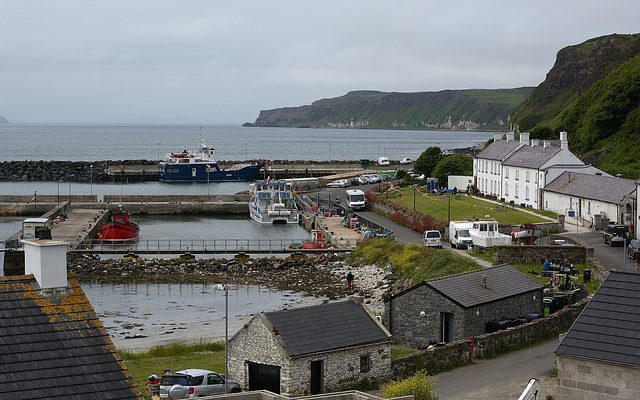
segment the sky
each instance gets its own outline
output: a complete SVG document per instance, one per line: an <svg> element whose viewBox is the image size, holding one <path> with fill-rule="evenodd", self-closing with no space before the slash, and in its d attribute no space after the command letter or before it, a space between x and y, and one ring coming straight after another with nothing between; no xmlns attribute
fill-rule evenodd
<svg viewBox="0 0 640 400"><path fill-rule="evenodd" d="M538 86L553 65L559 49L607 34L640 33L640 0L543 0L529 1L507 0L408 0L388 1L366 0L317 1L291 0L0 0L0 114L11 123L83 123L238 124L255 121L261 110L306 105L320 99L338 97L354 90L375 90L387 92L413 92L479 88L486 89Z"/></svg>

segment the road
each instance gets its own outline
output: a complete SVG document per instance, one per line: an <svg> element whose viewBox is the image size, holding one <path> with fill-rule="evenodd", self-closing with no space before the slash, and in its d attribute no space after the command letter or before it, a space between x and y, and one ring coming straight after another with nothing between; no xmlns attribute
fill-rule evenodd
<svg viewBox="0 0 640 400"><path fill-rule="evenodd" d="M594 248L594 254L597 261L607 270L615 269L619 270L628 269L635 269L635 262L629 258L625 258L626 252L625 247L611 247L602 240L603 235L602 231L590 231L582 228L577 234L578 240L582 241ZM575 226L573 225L567 225L568 233L564 235L574 238L576 237Z"/></svg>

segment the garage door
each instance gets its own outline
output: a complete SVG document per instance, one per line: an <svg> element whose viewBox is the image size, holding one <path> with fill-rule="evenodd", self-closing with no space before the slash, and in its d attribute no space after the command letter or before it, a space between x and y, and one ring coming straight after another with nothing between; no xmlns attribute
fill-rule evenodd
<svg viewBox="0 0 640 400"><path fill-rule="evenodd" d="M267 390L280 395L280 367L249 362L249 390Z"/></svg>

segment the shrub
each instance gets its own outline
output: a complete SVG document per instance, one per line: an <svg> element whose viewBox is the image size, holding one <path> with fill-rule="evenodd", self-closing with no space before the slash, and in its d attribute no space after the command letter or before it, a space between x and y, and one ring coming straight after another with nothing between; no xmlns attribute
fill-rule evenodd
<svg viewBox="0 0 640 400"><path fill-rule="evenodd" d="M381 390L382 393L385 398L391 398L412 395L414 396L415 400L436 400L435 385L436 378L428 375L424 370L419 370L414 375L404 379L395 380L382 385Z"/></svg>

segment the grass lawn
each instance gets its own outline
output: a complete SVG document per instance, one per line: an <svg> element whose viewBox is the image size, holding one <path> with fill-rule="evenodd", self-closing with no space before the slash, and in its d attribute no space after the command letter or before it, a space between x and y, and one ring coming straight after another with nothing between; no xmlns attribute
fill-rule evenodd
<svg viewBox="0 0 640 400"><path fill-rule="evenodd" d="M422 192L418 189L415 193L415 210L423 214L430 215L441 221L454 220L470 220L474 218L483 219L488 215L496 220L501 224L515 225L527 223L535 223L549 221L541 216L535 215L521 211L518 207L512 207L491 202L475 197L470 197L464 194L448 197ZM389 201L393 201L413 210L414 206L414 190L409 187L405 187L399 192L389 194ZM380 196L386 198L385 192ZM554 215L549 215L554 219Z"/></svg>
<svg viewBox="0 0 640 400"><path fill-rule="evenodd" d="M123 358L128 369L139 388L144 395L146 391L146 382L149 375L154 374L161 376L164 369L169 368L172 373L183 369L192 368L197 368L211 370L223 374L225 370L224 359L224 343L211 343L197 342L192 344L176 343L165 346L161 346L152 348L147 351L131 353L126 351L119 350L119 354Z"/></svg>

